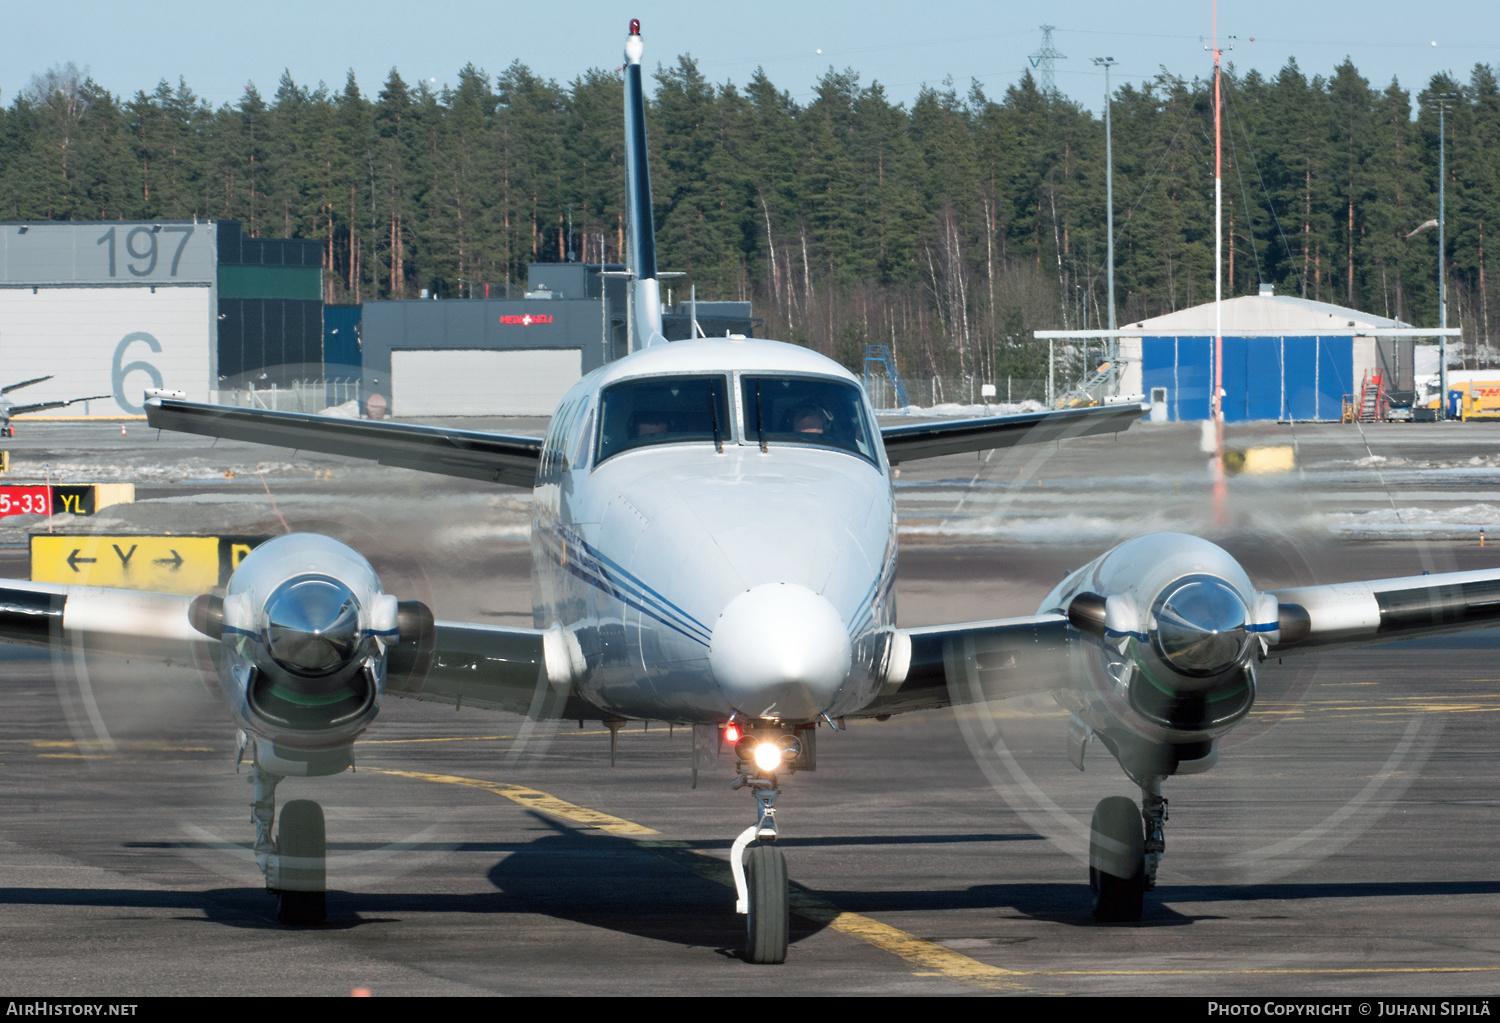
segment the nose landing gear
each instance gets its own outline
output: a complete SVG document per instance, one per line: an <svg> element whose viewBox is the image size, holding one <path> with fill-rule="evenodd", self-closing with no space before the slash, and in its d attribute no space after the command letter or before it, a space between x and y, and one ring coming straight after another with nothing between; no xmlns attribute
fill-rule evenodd
<svg viewBox="0 0 1500 1023"><path fill-rule="evenodd" d="M779 791L773 778L746 778L746 784L754 785L758 809L758 822L741 833L732 847L731 864L738 895L736 911L746 916L746 960L760 964L778 964L785 961L789 940L789 885L784 854L774 845L777 835L774 804Z"/></svg>
<svg viewBox="0 0 1500 1023"><path fill-rule="evenodd" d="M777 770L792 772L799 766L811 767L810 751L796 732L778 726L747 731L735 746L738 775L731 788L751 788L756 800L757 821L738 836L731 850L731 867L737 890L736 912L746 916L746 960L756 964L780 964L786 959L789 942L789 882L784 854L774 845L778 835L775 806L779 792Z"/></svg>
<svg viewBox="0 0 1500 1023"><path fill-rule="evenodd" d="M326 922L326 833L323 811L318 803L308 800L291 800L282 808L279 831L273 841L271 836L275 819L275 791L283 776L267 771L257 763L252 763L249 779L254 788L251 817L256 829L255 852L257 862L264 874L267 890L278 897L279 905L278 919L289 926L314 926Z"/></svg>
<svg viewBox="0 0 1500 1023"><path fill-rule="evenodd" d="M1144 892L1154 888L1159 863L1164 851L1164 825L1167 819L1167 800L1160 794L1161 777L1150 777L1142 783L1143 806L1139 811L1132 800L1120 796L1108 797L1098 804L1093 815L1090 846L1090 884L1094 919L1103 922L1131 922L1139 920L1142 913Z"/></svg>

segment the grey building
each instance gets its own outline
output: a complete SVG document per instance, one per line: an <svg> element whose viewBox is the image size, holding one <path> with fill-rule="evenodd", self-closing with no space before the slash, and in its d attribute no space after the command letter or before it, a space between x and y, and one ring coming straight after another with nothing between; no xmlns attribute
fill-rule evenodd
<svg viewBox="0 0 1500 1023"><path fill-rule="evenodd" d="M455 415L549 415L568 388L586 373L629 352L626 321L626 279L602 276L600 271L623 272L620 264L531 264L525 297L474 299L375 301L363 303L360 333L363 391L366 411L385 409L400 417ZM754 332L749 303L704 303L699 304L699 328L708 335ZM664 317L665 336L676 341L691 335L686 303Z"/></svg>

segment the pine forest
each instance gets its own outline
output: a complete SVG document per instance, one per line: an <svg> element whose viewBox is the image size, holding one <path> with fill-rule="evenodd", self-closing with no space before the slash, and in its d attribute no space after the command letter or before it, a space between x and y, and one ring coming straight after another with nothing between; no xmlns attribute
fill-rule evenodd
<svg viewBox="0 0 1500 1023"><path fill-rule="evenodd" d="M1037 378L1045 353L1030 331L1106 327L1105 121L1072 97L1042 91L1030 76L995 98L974 87L927 88L907 107L852 71L826 73L803 105L758 72L743 86L709 83L688 56L657 70L648 116L660 267L688 275L672 282L677 297L753 300L761 334L810 346L856 368L869 344L890 344L904 373L953 380ZM304 87L285 75L270 98L248 85L238 102L213 109L181 81L121 98L69 65L41 73L0 114L0 196L4 219L239 219L248 234L321 240L326 301L519 294L530 261L620 261L624 234L621 81L617 72L590 70L564 86L514 63L496 78L470 65L442 92L392 73L370 98L351 74L340 90ZM1374 88L1348 60L1324 77L1288 64L1273 77L1228 70L1224 78L1225 295L1254 294L1263 282L1280 293L1335 303L1425 326L1437 324L1437 231L1411 232L1438 215L1439 102L1446 103L1446 260L1450 322L1464 329L1453 363L1490 364L1500 305L1487 286L1486 234L1500 231L1500 88L1490 65L1476 65L1465 82L1438 75L1416 96L1396 83ZM1161 75L1148 83L1120 85L1112 97L1119 323L1126 324L1214 297L1212 82Z"/></svg>

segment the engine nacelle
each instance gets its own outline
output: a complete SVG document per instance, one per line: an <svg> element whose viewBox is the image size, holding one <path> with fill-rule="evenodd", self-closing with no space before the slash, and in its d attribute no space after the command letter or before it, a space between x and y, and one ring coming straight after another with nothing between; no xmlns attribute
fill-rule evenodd
<svg viewBox="0 0 1500 1023"><path fill-rule="evenodd" d="M1144 742L1174 746L1182 761L1208 759L1213 741L1246 717L1256 697L1253 663L1278 636L1279 616L1276 598L1256 591L1242 567L1225 551L1206 540L1185 534L1161 533L1129 540L1069 576L1044 600L1041 611L1062 610L1076 628L1098 639L1086 656L1087 688L1076 693L1075 714L1104 736L1115 735L1122 745Z"/></svg>
<svg viewBox="0 0 1500 1023"><path fill-rule="evenodd" d="M247 555L231 576L224 597L197 597L189 613L196 628L222 641L220 673L237 720L255 739L261 766L277 774L310 775L336 773L349 766L353 740L375 719L383 692L388 648L400 641L397 598L383 592L377 575L362 555L337 540L319 534L292 534L271 539Z"/></svg>

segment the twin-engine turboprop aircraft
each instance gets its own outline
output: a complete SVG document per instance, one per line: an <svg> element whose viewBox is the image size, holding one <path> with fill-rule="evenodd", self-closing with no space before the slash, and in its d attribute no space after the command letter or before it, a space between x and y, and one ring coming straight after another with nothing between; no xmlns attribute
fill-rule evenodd
<svg viewBox="0 0 1500 1023"><path fill-rule="evenodd" d="M533 629L437 621L424 605L387 594L363 556L328 536L295 533L269 541L244 558L222 593L190 597L17 582L0 587L0 639L186 663L210 654L252 767L256 855L286 923L323 921L325 845L322 809L303 799L275 811L274 790L283 777L339 774L388 695L506 709L541 718L602 720L613 729L629 718L688 724L734 751L738 787L755 796L755 822L735 841L731 859L752 962L782 962L788 943L787 869L777 843L776 801L786 777L811 765L818 724L1048 691L1071 713L1070 754L1081 767L1084 744L1097 738L1142 790L1142 806L1117 796L1101 801L1094 815L1090 876L1097 918L1136 920L1163 853L1164 779L1213 767L1217 740L1243 720L1255 700L1255 667L1264 657L1490 625L1500 620L1500 572L1456 573L1262 593L1225 551L1198 537L1163 532L1126 542L1067 577L1031 617L902 630L891 597L898 553L891 465L905 460L1122 431L1143 413L1134 405L880 428L856 379L836 363L796 346L737 337L664 342L651 224L638 23L630 25L625 83L635 333L643 348L586 376L561 400L545 439L217 407L155 397L146 405L151 426L362 458L416 470L533 488Z"/></svg>

